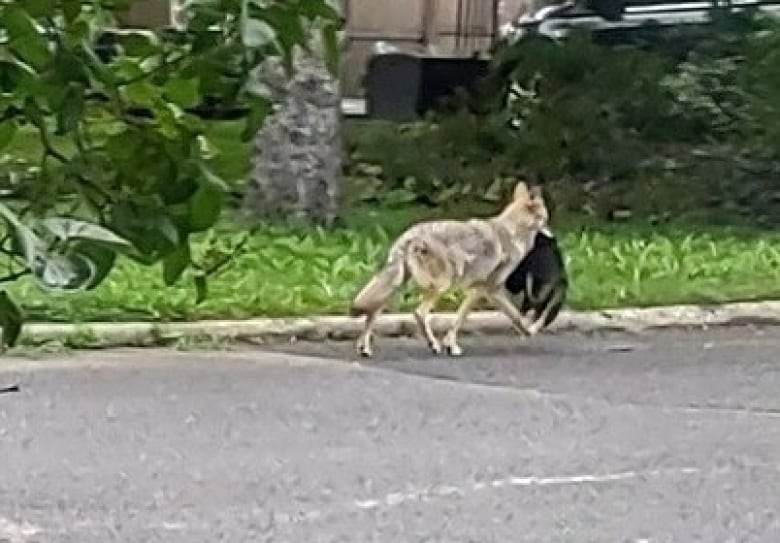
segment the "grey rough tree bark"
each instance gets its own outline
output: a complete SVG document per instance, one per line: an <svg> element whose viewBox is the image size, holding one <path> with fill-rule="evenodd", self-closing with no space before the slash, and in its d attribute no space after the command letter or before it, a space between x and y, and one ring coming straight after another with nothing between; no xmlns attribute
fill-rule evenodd
<svg viewBox="0 0 780 543"><path fill-rule="evenodd" d="M252 163L252 176L245 196L244 207L255 219L270 220L294 220L331 226L338 216L339 185L342 167L342 149L340 136L341 118L341 101L339 83L328 71L323 57L313 48L314 54L297 50L294 59L294 75L288 80L280 64L275 63L262 66L258 75L269 89L275 104L275 109L255 136Z"/></svg>

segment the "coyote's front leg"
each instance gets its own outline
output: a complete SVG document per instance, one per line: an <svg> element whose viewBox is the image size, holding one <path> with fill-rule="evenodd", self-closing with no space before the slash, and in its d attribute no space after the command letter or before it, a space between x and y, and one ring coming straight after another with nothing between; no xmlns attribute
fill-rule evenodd
<svg viewBox="0 0 780 543"><path fill-rule="evenodd" d="M442 342L444 347L451 356L458 356L462 355L462 350L458 343L457 337L460 329L464 324L469 313L479 299L485 294L480 290L468 290L464 298L459 307L455 321L444 337Z"/></svg>

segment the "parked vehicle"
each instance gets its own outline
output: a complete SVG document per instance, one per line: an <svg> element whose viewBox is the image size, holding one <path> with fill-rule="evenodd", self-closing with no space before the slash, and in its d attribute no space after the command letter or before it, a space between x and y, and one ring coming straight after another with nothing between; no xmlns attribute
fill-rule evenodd
<svg viewBox="0 0 780 543"><path fill-rule="evenodd" d="M780 14L780 0L734 0L728 3L716 3L704 1L680 2L651 2L639 0L592 0L586 3L570 2L545 7L531 14L522 16L512 23L505 25L501 28L501 36L510 41L515 41L529 34L537 34L555 39L564 38L575 29L585 29L602 36L628 36L634 31L647 28L664 29L685 26L705 26L711 23L713 8L727 9L737 12L749 9L756 9L774 15Z"/></svg>

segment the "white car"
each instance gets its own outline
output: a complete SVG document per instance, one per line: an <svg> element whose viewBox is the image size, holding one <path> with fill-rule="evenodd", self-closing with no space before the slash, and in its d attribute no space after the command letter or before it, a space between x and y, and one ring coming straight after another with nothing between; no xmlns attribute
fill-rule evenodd
<svg viewBox="0 0 780 543"><path fill-rule="evenodd" d="M538 34L553 38L564 38L572 29L585 29L597 31L638 28L648 25L664 27L707 24L710 20L710 12L713 6L713 2L649 3L629 2L625 2L620 20L609 20L575 2L571 2L545 7L531 14L520 17L515 22L504 25L500 30L502 36L512 42L528 34ZM759 0L733 0L729 3L734 11L739 11L748 7L756 7L760 10L774 15L780 13L780 0L763 1Z"/></svg>

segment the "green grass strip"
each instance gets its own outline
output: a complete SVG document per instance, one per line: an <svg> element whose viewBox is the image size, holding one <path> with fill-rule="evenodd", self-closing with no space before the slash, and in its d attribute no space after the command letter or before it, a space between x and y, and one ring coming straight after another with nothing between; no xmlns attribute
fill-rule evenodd
<svg viewBox="0 0 780 543"><path fill-rule="evenodd" d="M243 318L255 316L296 316L312 314L344 314L353 295L382 262L391 238L378 220L367 220L358 228L294 233L277 228L264 228L253 237L246 251L219 275L210 280L208 300L198 306L194 302L194 290L187 276L171 288L163 285L160 268L145 268L124 260L102 285L92 292L65 294L43 291L27 279L11 287L33 320L67 321L186 320L209 318ZM569 262L571 286L568 306L579 309L717 302L780 298L780 233L719 229L697 232L679 227L654 230L625 225L606 228L557 229ZM410 309L417 299L415 293L407 291L400 295L394 309ZM441 308L453 308L457 298L449 295ZM396 232L403 226L396 222L391 229Z"/></svg>

